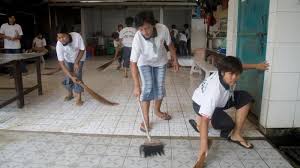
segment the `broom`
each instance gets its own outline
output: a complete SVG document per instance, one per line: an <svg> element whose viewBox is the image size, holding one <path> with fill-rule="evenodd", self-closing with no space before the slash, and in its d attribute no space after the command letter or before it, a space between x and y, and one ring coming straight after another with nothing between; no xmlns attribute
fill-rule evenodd
<svg viewBox="0 0 300 168"><path fill-rule="evenodd" d="M58 68L55 69L55 70L45 73L41 74L44 75L52 75L60 71L62 69L58 67Z"/></svg>
<svg viewBox="0 0 300 168"><path fill-rule="evenodd" d="M193 168L204 168L204 163L206 158L206 154L204 152L200 157L200 158L194 166ZM209 150L212 144L212 140L208 139L208 150Z"/></svg>
<svg viewBox="0 0 300 168"><path fill-rule="evenodd" d="M143 113L140 102L141 101L137 100L139 105L139 108L141 112L145 128L146 132L147 140L141 145L139 149L140 149L140 155L143 155L145 158L149 156L161 155L164 154L164 144L163 144L158 140L152 140L150 136L149 131L146 124L145 119L143 115Z"/></svg>
<svg viewBox="0 0 300 168"><path fill-rule="evenodd" d="M112 106L118 105L118 103L112 102L106 99L95 92L86 85L81 81L78 81L78 84L86 90L92 97L101 103Z"/></svg>
<svg viewBox="0 0 300 168"><path fill-rule="evenodd" d="M113 63L117 58L113 58L113 59L106 63L96 68L97 70L101 71L105 69Z"/></svg>

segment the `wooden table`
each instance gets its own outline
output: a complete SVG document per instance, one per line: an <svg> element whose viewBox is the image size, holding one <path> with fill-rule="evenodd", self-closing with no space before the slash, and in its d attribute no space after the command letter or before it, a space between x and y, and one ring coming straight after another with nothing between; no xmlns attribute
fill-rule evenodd
<svg viewBox="0 0 300 168"><path fill-rule="evenodd" d="M10 54L6 54L0 53L0 65L12 64L14 69L14 74L15 86L16 94L15 96L7 100L0 104L0 108L1 108L11 103L16 100L17 100L17 106L20 108L24 107L24 95L29 93L36 89L38 90L38 95L42 95L42 90L41 73L40 64L41 60L41 56L45 55L47 53L30 53ZM21 63L28 60L32 60L35 61L36 67L37 79L37 83L36 85L29 88L23 89L23 84L21 68ZM10 89L8 88L1 88L4 89Z"/></svg>

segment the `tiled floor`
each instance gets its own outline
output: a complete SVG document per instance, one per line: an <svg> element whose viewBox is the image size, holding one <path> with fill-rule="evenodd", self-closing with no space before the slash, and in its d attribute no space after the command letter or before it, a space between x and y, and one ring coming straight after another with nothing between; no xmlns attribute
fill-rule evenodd
<svg viewBox="0 0 300 168"><path fill-rule="evenodd" d="M101 72L97 71L96 67L104 63L107 60L98 58L86 61L84 68L84 82L98 93L111 100L121 104L113 107L101 104L94 100L88 93L84 93L84 105L81 107L76 107L74 101L66 102L63 101L66 92L61 83L64 74L61 72L51 76L42 76L44 95L38 96L36 91L31 93L25 97L25 107L21 109L16 108L16 103L12 103L4 108L0 109L0 129L26 131L38 131L55 132L76 133L99 134L112 135L144 135L139 129L141 121L136 99L132 94L133 88L133 83L131 77L127 78L122 77L122 72L116 70L116 64ZM194 90L199 84L201 78L199 75L189 76L189 68L182 68L179 73L175 73L169 68L166 80L167 97L163 101L162 109L172 115L173 119L169 121L164 121L156 117L153 113L153 109L151 109L151 120L153 127L151 134L155 136L174 136L197 137L198 135L189 125L188 120L195 117L191 104L191 96ZM245 127L245 136L250 137L263 137L253 124L247 121ZM6 76L0 76L0 87L14 86L14 81ZM25 87L34 84L36 78L33 72L24 78L24 83ZM0 101L6 99L14 93L14 90L0 90ZM211 128L209 132L210 136L219 136L219 131ZM56 61L48 61L46 67L56 67Z"/></svg>
<svg viewBox="0 0 300 168"><path fill-rule="evenodd" d="M165 145L165 155L146 159L139 156L139 147L144 141L144 134L139 131L139 126L141 119L136 100L132 95L133 85L131 77L127 78L122 78L122 72L115 70L116 64L102 72L95 71L96 67L104 63L105 59L93 59L86 62L84 69L84 80L87 85L106 98L120 103L120 105L113 107L101 105L85 92L83 97L85 102L82 107L76 107L74 101L63 102L65 91L61 84L63 77L62 72L49 76L43 76L43 95L38 97L36 91L26 96L24 109L18 109L15 102L0 110L0 168L125 168L191 168L195 163L199 146L198 134L190 127L188 120L195 117L191 104L191 95L201 80L200 76L189 76L189 69L182 68L178 74L168 70L166 84L167 96L164 100L162 109L172 115L172 121L163 121L155 117L151 108L151 120L153 128L151 134L155 136L160 136L161 140ZM247 150L224 140L214 140L206 164L206 168L291 168L288 162L267 142L263 140L251 140L255 147L254 150ZM251 122L247 121L245 125L244 133L246 137L258 138L264 137ZM6 76L0 76L0 87L12 87L15 82ZM0 101L4 100L14 94L13 90L0 90ZM35 83L35 76L33 72L24 78L25 87ZM209 127L209 136L218 137L220 132ZM55 61L49 61L46 66L55 66ZM234 110L229 112L234 118Z"/></svg>
<svg viewBox="0 0 300 168"><path fill-rule="evenodd" d="M102 136L96 135L81 135L54 133L36 133L28 132L0 131L0 168L191 168L195 163L199 141L187 139L169 138L160 139L165 145L165 155L148 158L144 158L139 155L139 147L146 139L135 137ZM236 145L223 140L214 140L206 164L205 168L292 168L272 147L268 142L261 140L252 140L251 142L255 145L255 149L251 150L244 149Z"/></svg>

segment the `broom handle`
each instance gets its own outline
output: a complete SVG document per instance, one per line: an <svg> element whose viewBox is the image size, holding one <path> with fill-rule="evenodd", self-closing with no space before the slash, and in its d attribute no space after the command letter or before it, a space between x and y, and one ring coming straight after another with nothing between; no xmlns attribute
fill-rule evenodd
<svg viewBox="0 0 300 168"><path fill-rule="evenodd" d="M151 141L151 139L147 125L145 119L144 114L142 110L141 104L139 98L137 98L138 104L139 104L139 108L141 113L144 125L146 131L146 135L149 141Z"/></svg>

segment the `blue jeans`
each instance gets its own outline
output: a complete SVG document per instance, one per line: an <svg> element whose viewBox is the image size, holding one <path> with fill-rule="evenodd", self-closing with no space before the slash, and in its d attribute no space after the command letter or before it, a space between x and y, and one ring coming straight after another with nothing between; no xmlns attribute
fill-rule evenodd
<svg viewBox="0 0 300 168"><path fill-rule="evenodd" d="M140 99L142 101L161 100L162 98L166 96L165 83L166 69L166 65L157 67L147 66L139 66L139 71L142 83L142 89Z"/></svg>
<svg viewBox="0 0 300 168"><path fill-rule="evenodd" d="M4 52L10 54L14 54L21 53L21 49L5 49ZM20 66L21 64L21 72L23 73L27 73L28 71L26 67L26 64L23 62L21 62ZM13 71L12 71L9 73L13 73Z"/></svg>
<svg viewBox="0 0 300 168"><path fill-rule="evenodd" d="M63 84L68 91L70 92L74 91L75 93L79 93L83 92L84 89L78 84L74 84L72 80L73 79L71 79L67 76L66 76L63 82ZM80 80L82 80L82 70L84 62L82 61L80 61L79 68L78 72L74 72L74 63L67 62L65 61L64 63L66 67L69 71L70 72L75 73L76 77Z"/></svg>

